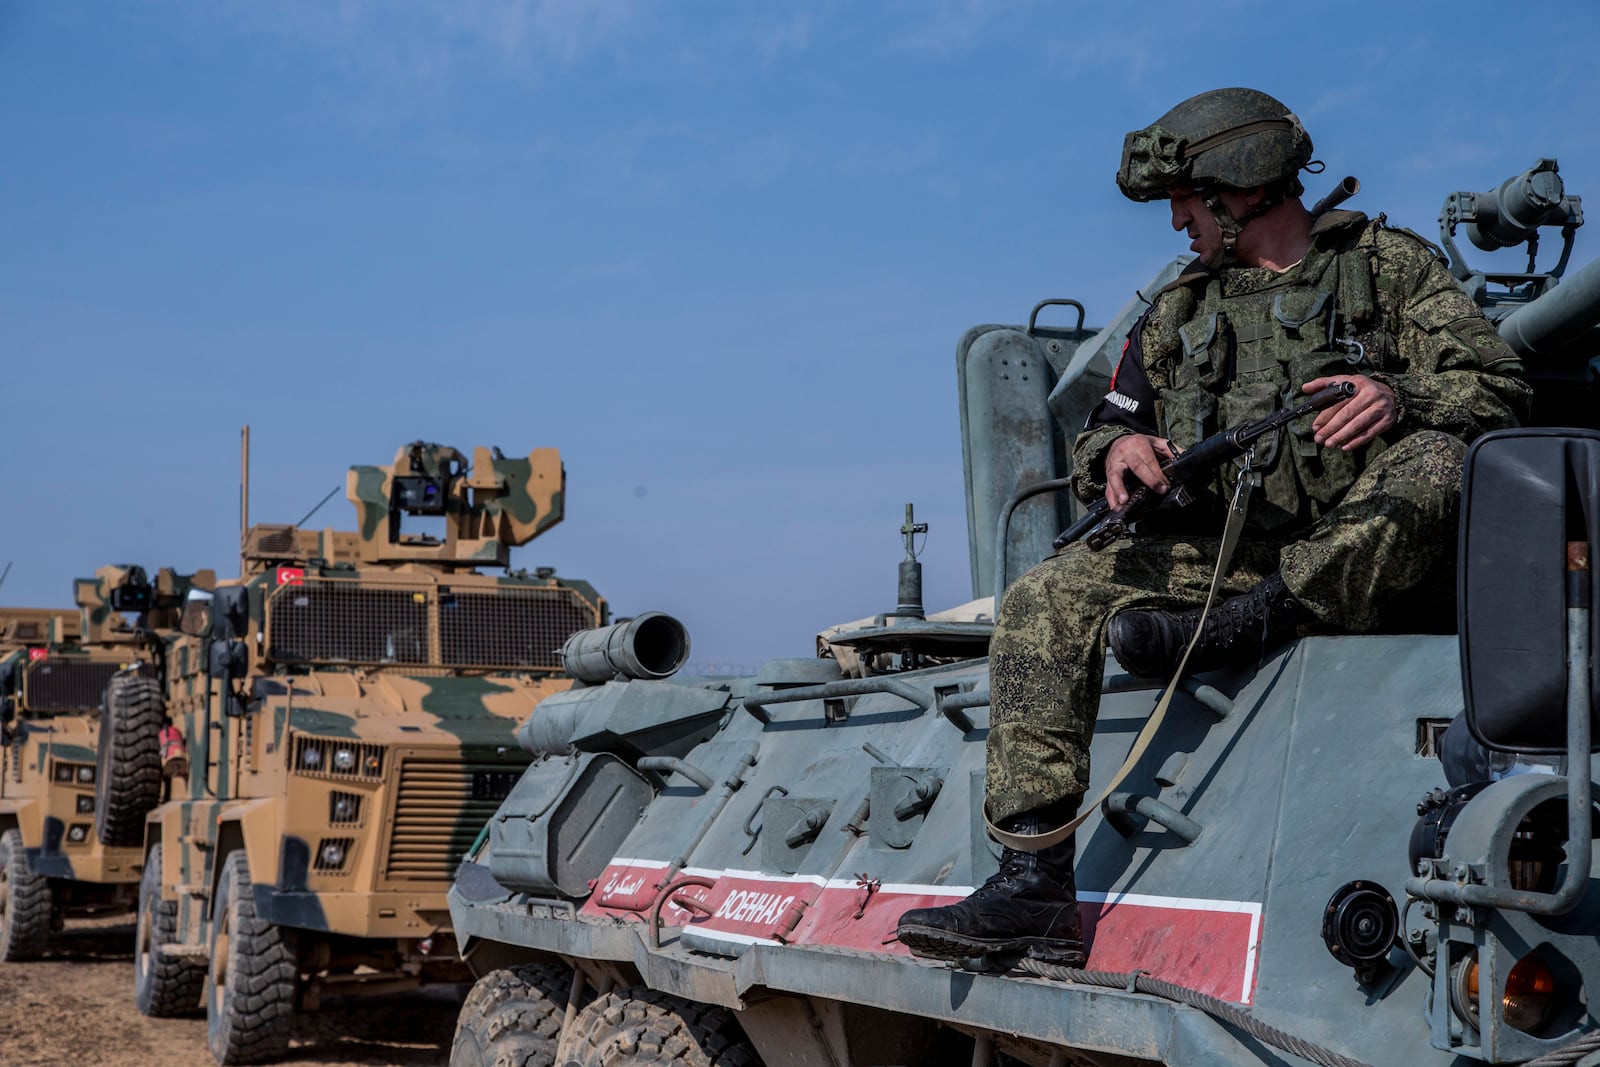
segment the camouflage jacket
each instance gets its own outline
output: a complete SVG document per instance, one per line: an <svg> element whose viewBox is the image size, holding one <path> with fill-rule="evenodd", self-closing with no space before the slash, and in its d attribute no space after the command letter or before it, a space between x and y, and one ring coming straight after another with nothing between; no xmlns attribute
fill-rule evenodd
<svg viewBox="0 0 1600 1067"><path fill-rule="evenodd" d="M1521 364L1421 237L1354 212L1335 211L1318 218L1305 258L1284 273L1249 267L1192 270L1162 291L1131 333L1106 397L1094 411L1074 447L1075 489L1086 502L1104 493L1104 455L1115 437L1134 432L1163 436L1186 448L1207 434L1266 414L1301 396L1300 385L1315 377L1363 372L1389 385L1399 401L1399 423L1370 444L1349 454L1315 445L1308 417L1282 437L1264 443L1254 465L1264 478L1263 505L1252 505L1251 527L1270 529L1302 526L1336 504L1371 459L1402 437L1422 429L1441 430L1466 441L1488 430L1514 425L1527 412L1532 393L1520 379ZM1218 493L1230 490L1235 474L1231 468L1213 481Z"/></svg>

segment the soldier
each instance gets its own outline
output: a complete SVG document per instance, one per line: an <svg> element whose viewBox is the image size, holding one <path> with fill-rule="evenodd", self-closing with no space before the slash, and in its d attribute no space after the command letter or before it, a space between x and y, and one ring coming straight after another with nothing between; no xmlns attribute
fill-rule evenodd
<svg viewBox="0 0 1600 1067"><path fill-rule="evenodd" d="M1422 238L1356 212L1331 210L1314 217L1302 204L1299 170L1314 168L1311 140L1295 115L1265 92L1233 87L1195 95L1126 139L1117 184L1134 201L1169 200L1173 228L1187 232L1200 261L1158 295L1131 332L1107 394L1074 444L1075 489L1082 499L1125 503L1129 477L1165 491L1160 462L1214 432L1266 414L1336 381L1353 382L1356 395L1260 447L1251 459L1244 533L1211 613L1200 613L1220 546L1221 510L1243 472L1232 467L1218 473L1209 496L1100 553L1074 543L1021 577L1004 595L990 647L991 723L987 748L986 809L1005 847L997 874L957 904L906 912L898 937L916 954L941 958L1037 956L1073 968L1086 961L1073 877L1074 841L1067 831L1089 784L1089 755L1107 644L1131 675L1170 676L1198 630L1188 667L1201 671L1252 658L1308 623L1354 633L1374 629L1397 597L1452 565L1465 443L1482 432L1514 425L1530 404L1517 360Z"/></svg>

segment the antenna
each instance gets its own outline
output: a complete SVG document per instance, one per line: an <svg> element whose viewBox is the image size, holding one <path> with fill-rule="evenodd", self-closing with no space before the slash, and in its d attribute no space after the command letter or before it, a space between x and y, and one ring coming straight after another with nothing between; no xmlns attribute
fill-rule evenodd
<svg viewBox="0 0 1600 1067"><path fill-rule="evenodd" d="M12 561L7 561L4 568L0 573L0 586L3 586L5 580L12 566Z"/></svg>
<svg viewBox="0 0 1600 1067"><path fill-rule="evenodd" d="M246 424L241 431L241 475L240 498L240 522L241 546L245 541L249 527L249 485L250 427Z"/></svg>
<svg viewBox="0 0 1600 1067"><path fill-rule="evenodd" d="M297 527L301 527L339 491L340 487L337 484L333 489L328 492L307 514L294 524Z"/></svg>

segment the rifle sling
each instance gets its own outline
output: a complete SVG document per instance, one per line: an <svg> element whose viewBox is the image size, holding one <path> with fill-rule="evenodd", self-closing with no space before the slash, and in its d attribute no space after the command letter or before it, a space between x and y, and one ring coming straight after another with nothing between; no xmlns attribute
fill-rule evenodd
<svg viewBox="0 0 1600 1067"><path fill-rule="evenodd" d="M982 813L988 833L1003 846L1025 852L1034 852L1057 845L1069 838L1118 788L1133 768L1143 757L1164 719L1193 649L1198 641L1222 580L1226 574L1242 530L1249 499L1246 487L1254 484L1249 474L1240 474L1229 510L1218 558L1195 633L1184 652L1177 669L1123 763L1101 795L1091 804L1083 806L1076 817L1064 825L1040 834L1016 834L1000 830L990 818L986 802Z"/></svg>

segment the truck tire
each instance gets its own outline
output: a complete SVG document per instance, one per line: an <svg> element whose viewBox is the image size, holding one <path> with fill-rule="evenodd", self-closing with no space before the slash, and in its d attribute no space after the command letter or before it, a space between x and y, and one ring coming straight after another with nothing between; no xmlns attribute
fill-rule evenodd
<svg viewBox="0 0 1600 1067"><path fill-rule="evenodd" d="M472 988L459 1013L450 1058L450 1067L553 1067L573 976L571 969L556 964L529 964L493 971L478 981Z"/></svg>
<svg viewBox="0 0 1600 1067"><path fill-rule="evenodd" d="M136 847L143 844L145 816L160 802L162 777L159 735L165 720L165 706L159 681L149 676L122 673L114 676L105 693L98 747L94 821L98 840L108 847Z"/></svg>
<svg viewBox="0 0 1600 1067"><path fill-rule="evenodd" d="M280 1057L288 1050L297 979L297 959L286 930L257 917L246 853L238 849L226 855L211 917L211 954L205 986L208 1046L219 1065L257 1064Z"/></svg>
<svg viewBox="0 0 1600 1067"><path fill-rule="evenodd" d="M606 994L577 1015L567 1042L564 1067L617 1067L634 1064L679 1064L685 1067L760 1067L760 1060L733 1015L725 1009L684 1000L648 988L638 987Z"/></svg>
<svg viewBox="0 0 1600 1067"><path fill-rule="evenodd" d="M46 948L51 930L52 908L51 892L48 879L29 872L22 835L19 829L11 828L0 835L0 959L8 962L39 959Z"/></svg>
<svg viewBox="0 0 1600 1067"><path fill-rule="evenodd" d="M177 903L162 900L162 848L158 843L148 853L139 888L135 954L135 993L138 1010L149 1017L171 1017L195 1014L199 1010L206 976L206 962L203 957L168 955L164 947L177 941Z"/></svg>

